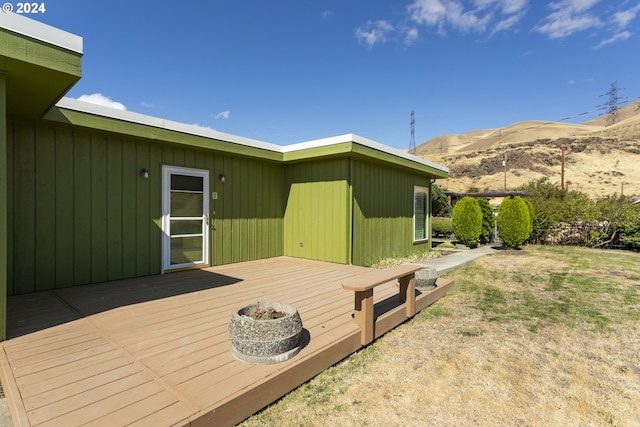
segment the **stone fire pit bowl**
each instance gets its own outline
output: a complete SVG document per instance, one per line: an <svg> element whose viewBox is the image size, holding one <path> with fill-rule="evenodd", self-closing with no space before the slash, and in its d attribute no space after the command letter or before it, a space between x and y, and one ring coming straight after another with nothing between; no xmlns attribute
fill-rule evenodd
<svg viewBox="0 0 640 427"><path fill-rule="evenodd" d="M228 329L231 342L231 353L234 358L245 363L262 365L279 363L288 360L297 354L300 349L300 339L302 331L302 322L296 308L290 304L273 302L261 302L243 307L233 313ZM264 319L256 320L247 315L254 312L258 309L264 310L273 309L287 314L283 317L272 319Z"/></svg>

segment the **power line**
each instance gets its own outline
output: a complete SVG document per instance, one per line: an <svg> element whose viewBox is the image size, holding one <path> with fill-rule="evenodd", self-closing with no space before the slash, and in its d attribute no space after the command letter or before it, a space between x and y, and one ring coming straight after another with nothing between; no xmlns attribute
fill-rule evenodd
<svg viewBox="0 0 640 427"><path fill-rule="evenodd" d="M607 110L607 112L597 115L600 117L609 113L609 103L598 105L595 109L570 116L554 121L546 121L539 124L520 129L507 131L505 135L510 135L546 126L553 125L559 122L570 120L576 117L587 115L598 111ZM483 140L487 138L476 138L475 140L456 143L448 143L446 148L459 146ZM620 102L618 97L618 105L625 105L640 100L640 97L633 99L628 99ZM499 128L501 138L504 134L502 132L502 128Z"/></svg>
<svg viewBox="0 0 640 427"><path fill-rule="evenodd" d="M617 123L618 119L618 111L620 100L621 99L618 95L618 90L617 81L615 81L610 84L610 90L604 94L599 96L608 96L609 98L608 102L602 105L609 107L607 112L608 116L607 124L610 125Z"/></svg>

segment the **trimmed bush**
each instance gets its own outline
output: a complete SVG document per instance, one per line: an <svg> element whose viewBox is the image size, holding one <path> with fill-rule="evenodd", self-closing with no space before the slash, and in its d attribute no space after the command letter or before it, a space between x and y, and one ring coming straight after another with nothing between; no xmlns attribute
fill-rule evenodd
<svg viewBox="0 0 640 427"><path fill-rule="evenodd" d="M528 240L532 227L532 223L526 202L520 196L512 196L504 199L500 205L497 218L497 227L500 238L504 246L509 249L517 249Z"/></svg>
<svg viewBox="0 0 640 427"><path fill-rule="evenodd" d="M481 233L479 237L479 242L482 244L486 244L492 241L492 238L494 226L494 214L493 209L489 203L486 199L478 198L478 202L482 212L482 224Z"/></svg>
<svg viewBox="0 0 640 427"><path fill-rule="evenodd" d="M452 221L453 229L456 239L465 245L472 248L478 246L478 239L482 230L482 211L477 199L467 196L465 196L456 203L452 211Z"/></svg>
<svg viewBox="0 0 640 427"><path fill-rule="evenodd" d="M437 237L445 237L454 234L453 230L452 219L450 218L438 218L440 219L433 218L432 223L432 234Z"/></svg>

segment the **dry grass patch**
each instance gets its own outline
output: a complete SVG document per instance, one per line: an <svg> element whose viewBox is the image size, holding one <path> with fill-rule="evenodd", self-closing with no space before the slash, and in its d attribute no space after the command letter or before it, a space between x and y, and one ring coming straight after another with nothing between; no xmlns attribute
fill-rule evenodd
<svg viewBox="0 0 640 427"><path fill-rule="evenodd" d="M398 426L403 425L464 426L636 426L640 417L640 269L640 254L575 248L529 247L524 251L486 256L449 274L457 286L443 299L361 351L318 376L243 424L247 426Z"/></svg>

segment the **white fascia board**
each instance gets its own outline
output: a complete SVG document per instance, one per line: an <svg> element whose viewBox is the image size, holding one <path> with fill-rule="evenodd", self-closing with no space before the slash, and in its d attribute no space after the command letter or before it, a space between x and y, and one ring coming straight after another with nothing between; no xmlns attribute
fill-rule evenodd
<svg viewBox="0 0 640 427"><path fill-rule="evenodd" d="M195 125L189 125L129 111L116 109L71 98L65 97L60 100L56 105L57 107L129 122L192 135L201 136L207 138L229 142L270 151L282 152L281 146L217 131L209 128L202 127Z"/></svg>
<svg viewBox="0 0 640 427"><path fill-rule="evenodd" d="M56 105L57 107L129 122L204 137L280 153L289 153L297 151L346 143L355 143L367 147L448 173L448 168L430 161L354 134L348 134L283 146L221 132L208 128L171 121L125 110L121 110L86 102L71 98L64 97Z"/></svg>
<svg viewBox="0 0 640 427"><path fill-rule="evenodd" d="M449 173L449 169L445 166L436 163L411 154L396 149L369 139L360 136L355 134L345 134L338 136L294 144L283 147L283 152L290 152L327 146L344 143L351 142L367 147L398 157Z"/></svg>
<svg viewBox="0 0 640 427"><path fill-rule="evenodd" d="M48 44L81 54L83 53L83 39L79 36L70 33L12 12L8 13L0 12L0 27L15 33L23 35L36 40L42 41Z"/></svg>

